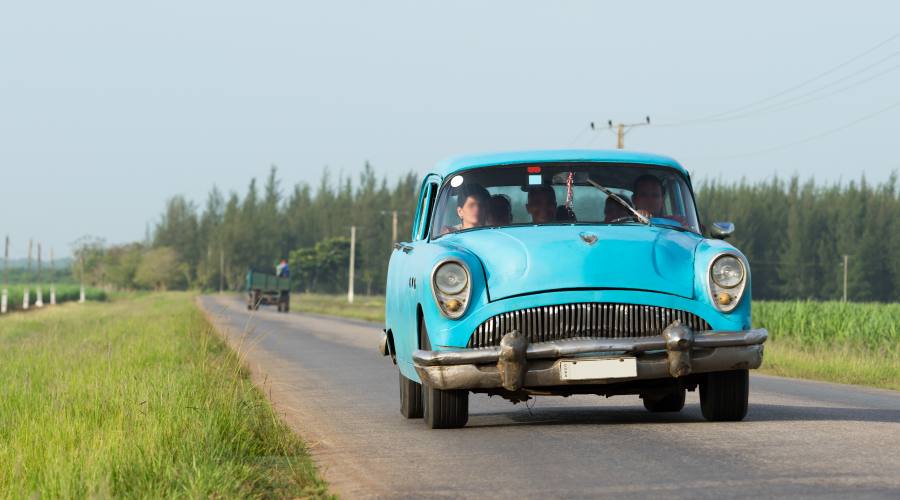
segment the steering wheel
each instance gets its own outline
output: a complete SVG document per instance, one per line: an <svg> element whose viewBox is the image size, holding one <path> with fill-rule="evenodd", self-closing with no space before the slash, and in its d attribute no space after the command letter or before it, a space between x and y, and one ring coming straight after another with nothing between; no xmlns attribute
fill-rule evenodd
<svg viewBox="0 0 900 500"><path fill-rule="evenodd" d="M623 222L627 221L636 220L636 217L632 215L628 215L626 216L620 217L610 221L609 223L612 224Z"/></svg>

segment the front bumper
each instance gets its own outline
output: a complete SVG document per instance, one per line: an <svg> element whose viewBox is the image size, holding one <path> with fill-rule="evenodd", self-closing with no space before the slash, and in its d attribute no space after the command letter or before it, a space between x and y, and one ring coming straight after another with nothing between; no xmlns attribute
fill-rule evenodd
<svg viewBox="0 0 900 500"><path fill-rule="evenodd" d="M412 355L415 368L423 383L438 389L503 389L515 392L523 388L574 385L601 384L680 377L696 373L758 368L762 363L763 345L767 338L767 330L761 329L733 332L694 332L676 321L665 329L660 336L633 338L593 338L562 340L528 344L524 336L515 331L505 334L499 347L458 350L432 351L417 350ZM561 362L568 359L617 354L636 357L637 377L588 380L567 380L561 376Z"/></svg>

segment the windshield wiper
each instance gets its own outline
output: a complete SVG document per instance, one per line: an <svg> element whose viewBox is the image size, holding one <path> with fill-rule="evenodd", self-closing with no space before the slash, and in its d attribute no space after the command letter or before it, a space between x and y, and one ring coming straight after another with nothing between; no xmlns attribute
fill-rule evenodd
<svg viewBox="0 0 900 500"><path fill-rule="evenodd" d="M620 204L637 218L641 222L650 226L650 219L636 211L630 204L618 195L607 188L601 185L589 178L585 180L596 188L600 190Z"/></svg>

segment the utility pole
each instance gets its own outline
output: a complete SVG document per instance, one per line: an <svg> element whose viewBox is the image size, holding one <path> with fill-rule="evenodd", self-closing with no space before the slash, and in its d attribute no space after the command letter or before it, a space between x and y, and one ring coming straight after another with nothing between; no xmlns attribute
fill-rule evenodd
<svg viewBox="0 0 900 500"><path fill-rule="evenodd" d="M222 293L224 289L224 250L220 248L219 271L219 293Z"/></svg>
<svg viewBox="0 0 900 500"><path fill-rule="evenodd" d="M392 211L392 245L398 241L398 212L396 209Z"/></svg>
<svg viewBox="0 0 900 500"><path fill-rule="evenodd" d="M394 209L392 210L382 210L380 213L383 215L391 215L392 221L392 247L398 240L398 217L400 214L404 214L407 212Z"/></svg>
<svg viewBox="0 0 900 500"><path fill-rule="evenodd" d="M847 302L848 296L848 260L849 256L845 253L843 256L843 293L842 302Z"/></svg>
<svg viewBox="0 0 900 500"><path fill-rule="evenodd" d="M56 305L55 282L55 269L54 254L52 246L50 252L50 267L51 271L50 294L50 305Z"/></svg>
<svg viewBox="0 0 900 500"><path fill-rule="evenodd" d="M5 238L4 267L3 274L3 286L2 293L0 293L0 314L6 314L8 307L8 269L9 247L9 237L8 234Z"/></svg>
<svg viewBox="0 0 900 500"><path fill-rule="evenodd" d="M44 306L42 294L42 290L41 281L42 276L41 272L42 268L42 246L40 242L38 242L37 247L37 291L36 289L37 295L35 305L36 307L41 308Z"/></svg>
<svg viewBox="0 0 900 500"><path fill-rule="evenodd" d="M608 130L612 131L615 129L617 137L617 149L624 149L624 139L626 134L635 127L650 125L650 117L646 116L644 122L633 123L629 124L619 123L615 126L612 120L608 120ZM591 130L598 130L598 128L593 121L590 125Z"/></svg>
<svg viewBox="0 0 900 500"><path fill-rule="evenodd" d="M28 310L30 303L30 291L27 283L23 293L23 310ZM28 252L28 279L31 280L32 260L32 241L33 240L29 239Z"/></svg>
<svg viewBox="0 0 900 500"><path fill-rule="evenodd" d="M355 254L356 226L351 226L350 254L349 261L349 278L347 299L349 304L354 302L354 278Z"/></svg>

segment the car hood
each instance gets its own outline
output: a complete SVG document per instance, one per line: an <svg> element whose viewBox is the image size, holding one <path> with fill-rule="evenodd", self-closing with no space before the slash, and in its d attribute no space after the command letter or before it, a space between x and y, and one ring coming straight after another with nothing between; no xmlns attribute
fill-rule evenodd
<svg viewBox="0 0 900 500"><path fill-rule="evenodd" d="M694 280L694 249L703 240L698 235L662 227L629 225L601 226L566 225L562 226L531 226L482 229L446 235L436 243L468 250L483 262L490 301L544 291L570 289L627 289L655 291L692 299Z"/></svg>

